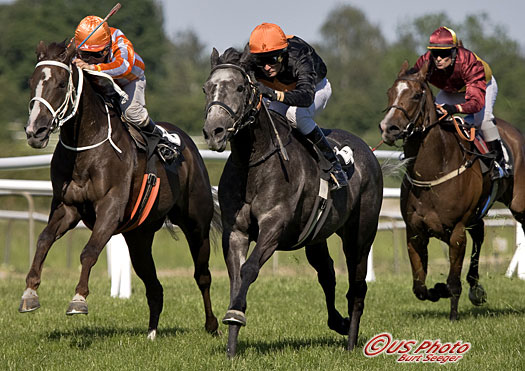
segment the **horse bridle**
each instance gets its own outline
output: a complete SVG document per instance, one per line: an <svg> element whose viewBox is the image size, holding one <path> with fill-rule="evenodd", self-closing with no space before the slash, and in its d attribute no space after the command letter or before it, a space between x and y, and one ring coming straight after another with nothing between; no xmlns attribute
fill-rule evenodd
<svg viewBox="0 0 525 371"><path fill-rule="evenodd" d="M56 111L48 101L41 97L33 97L29 103L29 111L31 111L31 104L33 101L37 101L45 105L52 114L53 116L50 132L54 132L61 127L65 123L76 115L83 89L83 81L84 81L82 69L76 65L78 72L78 84L76 90L73 81L73 73L70 67L64 63L52 60L45 60L37 63L35 69L41 66L47 65L60 67L68 71L69 75L68 88L64 101ZM95 144L82 147L73 147L68 145L63 142L61 137L59 137L59 141L65 148L76 152L80 152L92 149L98 147L107 141L109 141L111 145L117 152L122 153L122 150L116 145L112 139L112 130L110 113L106 103L105 106L108 123L107 137L103 140ZM66 116L65 116L70 107L70 103L72 106L71 112Z"/></svg>
<svg viewBox="0 0 525 371"><path fill-rule="evenodd" d="M213 106L217 106L227 112L234 122L232 127L227 130L231 132L234 137L242 128L255 122L255 116L259 109L261 100L261 97L256 86L250 77L242 67L234 64L224 63L226 64L220 64L214 67L210 73L210 77L216 70L223 69L234 69L242 73L245 84L249 87L250 93L246 97L243 107L239 110L240 112L235 113L231 107L220 101L211 101L206 108L205 118L207 118L210 110Z"/></svg>
<svg viewBox="0 0 525 371"><path fill-rule="evenodd" d="M41 66L57 66L62 68L69 72L68 88L63 103L55 110L47 100L41 97L33 97L29 103L29 113L31 110L31 106L32 102L37 101L43 104L51 113L53 117L50 131L54 132L75 115L77 111L83 87L83 79L79 78L78 85L76 90L73 81L73 74L70 66L58 61L50 60L45 60L37 63L35 69ZM66 116L71 104L72 106L71 112ZM77 67L80 76L81 72L80 67Z"/></svg>
<svg viewBox="0 0 525 371"><path fill-rule="evenodd" d="M423 112L423 108L425 104L425 95L429 85L424 82L420 82L422 87L421 98L419 99L417 112L416 110L413 118L411 118L406 109L400 106L396 105L391 105L385 108L383 112L387 112L393 108L401 111L404 115L408 122L405 128L397 137L397 139L402 139L404 140L410 137L416 133L422 133L432 126L438 122L438 121L427 126L423 125L419 126L416 126L417 121L419 120ZM414 81L413 79L405 78L399 78L394 82L396 83L399 81Z"/></svg>

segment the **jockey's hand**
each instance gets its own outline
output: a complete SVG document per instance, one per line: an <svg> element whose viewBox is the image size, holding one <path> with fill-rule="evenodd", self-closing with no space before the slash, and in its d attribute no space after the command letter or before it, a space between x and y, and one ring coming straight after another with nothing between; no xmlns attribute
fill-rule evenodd
<svg viewBox="0 0 525 371"><path fill-rule="evenodd" d="M276 91L270 88L259 82L257 82L257 88L260 93L261 93L263 97L267 98L272 101L276 101L277 99L277 95Z"/></svg>
<svg viewBox="0 0 525 371"><path fill-rule="evenodd" d="M95 65L92 65L86 62L79 58L75 58L72 62L74 64L78 67L82 69L91 70L95 70L97 69Z"/></svg>
<svg viewBox="0 0 525 371"><path fill-rule="evenodd" d="M446 111L448 115L452 115L458 112L457 106L448 104L443 104L441 107Z"/></svg>

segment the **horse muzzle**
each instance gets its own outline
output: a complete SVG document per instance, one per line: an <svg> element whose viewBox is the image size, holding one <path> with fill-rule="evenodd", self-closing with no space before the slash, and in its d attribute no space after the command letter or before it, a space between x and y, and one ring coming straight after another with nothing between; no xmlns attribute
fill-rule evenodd
<svg viewBox="0 0 525 371"><path fill-rule="evenodd" d="M381 134L382 139L386 145L393 145L398 138L402 135L402 131L398 126L391 124L382 122L379 126L379 127Z"/></svg>
<svg viewBox="0 0 525 371"><path fill-rule="evenodd" d="M46 147L49 141L50 132L50 128L46 126L40 125L36 125L35 122L29 123L25 128L28 145L34 148L40 149Z"/></svg>
<svg viewBox="0 0 525 371"><path fill-rule="evenodd" d="M226 127L222 125L212 124L207 120L203 128L203 135L206 142L210 150L220 152L225 151L229 137L229 132Z"/></svg>

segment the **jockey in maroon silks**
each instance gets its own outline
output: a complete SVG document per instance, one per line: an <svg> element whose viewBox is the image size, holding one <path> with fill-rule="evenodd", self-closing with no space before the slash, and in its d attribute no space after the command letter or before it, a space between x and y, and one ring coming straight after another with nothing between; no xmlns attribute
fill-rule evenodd
<svg viewBox="0 0 525 371"><path fill-rule="evenodd" d="M436 97L436 104L440 105L450 115L458 113L466 114L465 121L480 129L490 151L495 152L496 158L491 174L493 180L508 176L507 168L508 166L504 155L500 136L494 120L493 110L498 90L496 81L488 64L471 51L463 47L458 41L456 34L452 29L445 27L440 27L431 34L427 52L418 59L412 70L416 73L427 61L429 65L427 80L441 90Z"/></svg>

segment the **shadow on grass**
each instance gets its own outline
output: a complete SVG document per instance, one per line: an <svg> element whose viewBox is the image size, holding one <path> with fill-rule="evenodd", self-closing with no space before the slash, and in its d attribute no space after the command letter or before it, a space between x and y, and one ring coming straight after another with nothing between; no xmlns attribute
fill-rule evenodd
<svg viewBox="0 0 525 371"><path fill-rule="evenodd" d="M72 330L55 330L42 337L50 341L62 341L65 339L70 341L70 346L73 348L86 349L90 347L95 339L108 338L123 336L132 337L147 337L147 332L144 327L126 328L91 327L83 327ZM176 336L188 332L187 329L174 327L158 329L157 338Z"/></svg>
<svg viewBox="0 0 525 371"><path fill-rule="evenodd" d="M266 341L262 340L258 341L248 341L238 340L236 356L242 356L251 351L254 351L261 355L273 355L277 352L289 349L297 351L307 349L312 350L312 348L324 348L328 347L334 350L342 350L346 349L347 343L347 337L342 336L331 337L327 336L325 337L298 339L286 338L273 341ZM226 353L228 335L226 330L225 339L226 341L222 346L214 348L217 353ZM355 350L360 351L367 341L364 337L359 336L358 342L356 346Z"/></svg>
<svg viewBox="0 0 525 371"><path fill-rule="evenodd" d="M506 308L493 308L488 305L484 305L479 307L461 308L461 306L458 308L459 320L487 317L502 317L516 315L525 315L525 307L518 307L514 308L510 307ZM408 310L405 314L414 318L437 318L441 317L448 319L450 314L449 310L440 310L427 309L423 310ZM433 303L429 303L430 306Z"/></svg>

